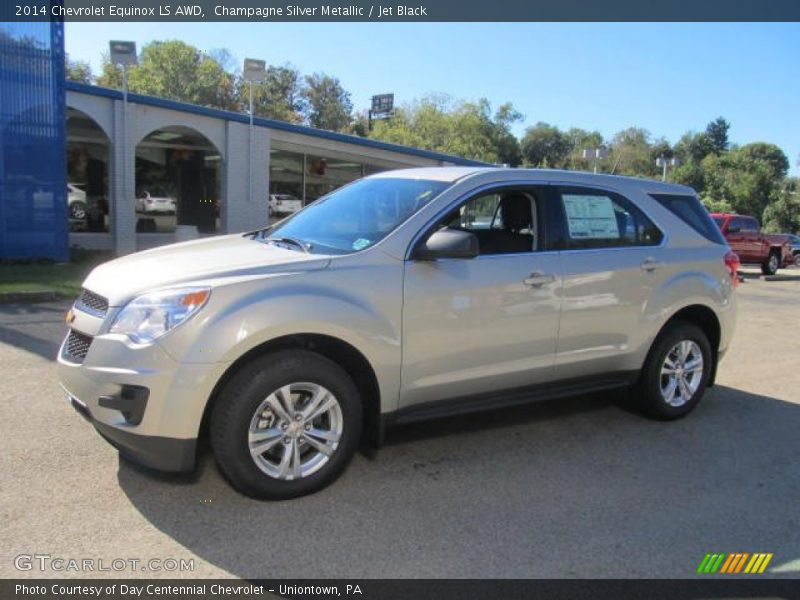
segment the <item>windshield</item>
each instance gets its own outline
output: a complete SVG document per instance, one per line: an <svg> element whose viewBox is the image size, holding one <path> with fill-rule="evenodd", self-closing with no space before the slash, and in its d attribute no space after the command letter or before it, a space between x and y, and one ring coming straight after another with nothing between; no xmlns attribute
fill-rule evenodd
<svg viewBox="0 0 800 600"><path fill-rule="evenodd" d="M301 243L309 252L345 254L365 249L381 240L409 217L429 202L448 186L448 182L383 177L363 179L326 195L292 217L263 232L265 242L271 238L289 238Z"/></svg>

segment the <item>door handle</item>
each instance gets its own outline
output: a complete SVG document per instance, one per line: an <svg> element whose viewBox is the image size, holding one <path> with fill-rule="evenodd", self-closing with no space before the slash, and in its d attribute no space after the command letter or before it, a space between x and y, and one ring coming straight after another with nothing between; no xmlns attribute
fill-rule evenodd
<svg viewBox="0 0 800 600"><path fill-rule="evenodd" d="M665 263L651 258L648 258L641 263L641 269L647 272L652 272L656 270L665 266Z"/></svg>
<svg viewBox="0 0 800 600"><path fill-rule="evenodd" d="M546 284L551 283L555 281L555 276L541 272L534 272L527 278L523 280L524 284L531 287L540 287Z"/></svg>

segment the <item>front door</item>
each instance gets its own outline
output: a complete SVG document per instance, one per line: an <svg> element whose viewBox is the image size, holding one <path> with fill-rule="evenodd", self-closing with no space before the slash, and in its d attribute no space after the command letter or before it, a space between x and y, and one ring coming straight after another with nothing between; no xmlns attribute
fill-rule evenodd
<svg viewBox="0 0 800 600"><path fill-rule="evenodd" d="M443 227L468 230L479 238L480 255L472 259L408 260L405 269L403 319L403 355L401 408L449 398L472 396L499 390L529 386L552 381L559 322L561 281L558 252L547 250L545 188L502 188L481 193L463 204L430 229L429 233Z"/></svg>

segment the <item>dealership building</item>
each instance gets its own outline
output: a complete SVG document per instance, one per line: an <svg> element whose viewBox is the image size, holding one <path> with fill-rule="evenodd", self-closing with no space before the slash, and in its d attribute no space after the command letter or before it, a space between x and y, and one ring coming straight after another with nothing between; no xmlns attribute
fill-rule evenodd
<svg viewBox="0 0 800 600"><path fill-rule="evenodd" d="M37 257L67 258L68 246L110 250L122 254L170 242L183 236L209 235L250 230L267 223L269 198L296 198L307 204L338 187L373 172L420 166L484 164L462 158L278 121L197 106L158 98L64 81L64 44L62 23L0 24L0 258Z"/></svg>

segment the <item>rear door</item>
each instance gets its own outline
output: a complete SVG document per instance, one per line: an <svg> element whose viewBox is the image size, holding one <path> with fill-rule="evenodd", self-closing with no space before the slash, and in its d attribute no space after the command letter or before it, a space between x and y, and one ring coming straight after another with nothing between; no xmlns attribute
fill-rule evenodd
<svg viewBox="0 0 800 600"><path fill-rule="evenodd" d="M558 187L559 205L563 213L566 249L562 253L562 310L555 372L560 381L603 374L615 378L626 370L624 357L645 342L641 324L645 306L653 290L661 284L667 269L661 246L663 234L649 218L629 200L618 193L589 187Z"/></svg>

